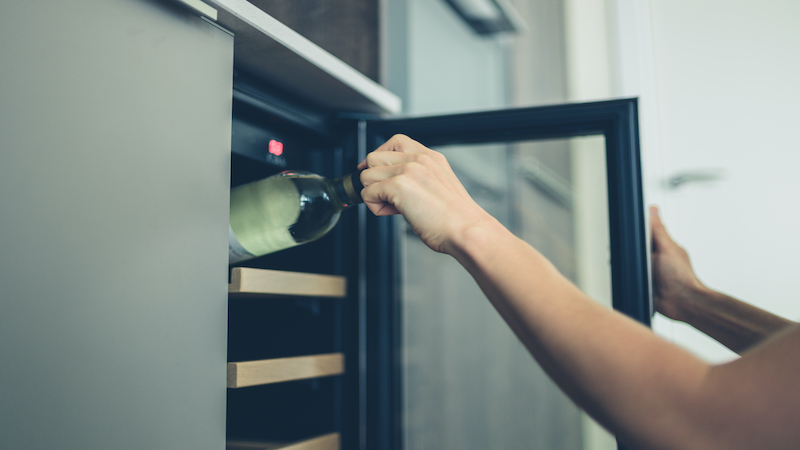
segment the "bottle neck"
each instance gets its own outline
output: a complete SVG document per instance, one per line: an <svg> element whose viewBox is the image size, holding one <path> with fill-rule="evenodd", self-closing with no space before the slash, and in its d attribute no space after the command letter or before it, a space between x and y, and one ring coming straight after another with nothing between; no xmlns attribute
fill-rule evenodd
<svg viewBox="0 0 800 450"><path fill-rule="evenodd" d="M353 206L363 202L363 201L360 195L361 191L364 187L360 179L361 170L357 171L340 178L334 179L332 182L334 189L334 191L345 208Z"/></svg>

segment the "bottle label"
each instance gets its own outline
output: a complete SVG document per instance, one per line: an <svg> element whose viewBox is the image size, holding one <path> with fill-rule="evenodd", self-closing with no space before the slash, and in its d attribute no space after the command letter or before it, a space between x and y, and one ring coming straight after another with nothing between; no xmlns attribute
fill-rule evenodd
<svg viewBox="0 0 800 450"><path fill-rule="evenodd" d="M256 257L253 254L244 249L244 248L236 237L233 231L231 226L229 224L229 265L244 261Z"/></svg>

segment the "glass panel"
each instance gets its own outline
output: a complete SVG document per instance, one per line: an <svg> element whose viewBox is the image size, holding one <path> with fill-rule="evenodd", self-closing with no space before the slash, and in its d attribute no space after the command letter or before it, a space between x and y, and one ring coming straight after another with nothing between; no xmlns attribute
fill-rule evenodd
<svg viewBox="0 0 800 450"><path fill-rule="evenodd" d="M532 449L569 450L617 448L612 438L599 432L546 376L483 295L468 273L452 258L429 251L406 224L401 249L404 263L403 298L405 362L405 446L407 450ZM603 136L552 141L436 148L446 155L456 174L477 202L510 229L550 259L562 273L597 300L611 305L605 151Z"/></svg>

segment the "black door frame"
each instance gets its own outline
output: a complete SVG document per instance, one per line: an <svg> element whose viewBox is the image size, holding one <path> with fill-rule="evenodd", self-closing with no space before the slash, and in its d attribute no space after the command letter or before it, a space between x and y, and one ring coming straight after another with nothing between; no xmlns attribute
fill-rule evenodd
<svg viewBox="0 0 800 450"><path fill-rule="evenodd" d="M608 188L612 294L614 308L649 327L653 313L649 279L649 259L642 188L637 98L569 104L437 116L389 119L368 119L359 121L358 155L360 160L395 134L404 134L428 146L557 139L601 134L605 138ZM367 309L364 316L367 325L364 347L367 364L365 413L366 443L369 449L402 450L402 356L401 313L399 301L398 261L395 218L376 218L362 209L361 234L365 248L361 272L363 304Z"/></svg>
<svg viewBox="0 0 800 450"><path fill-rule="evenodd" d="M242 73L237 73L234 82L234 104L265 118L265 126L279 133L292 131L317 147L335 153L336 166L346 171L394 134L403 133L428 146L554 139L595 135L604 135L606 146L612 274L613 307L649 327L652 313L649 279L649 261L641 178L637 99L626 99L424 117L386 119L338 114L332 111L317 110L268 86L263 86ZM361 205L357 214L342 218L337 240L340 244L336 257L349 282L348 298L338 304L341 323L337 338L347 356L347 376L339 383L335 420L345 447L374 450L402 450L402 348L399 268L396 217L374 217ZM256 160L264 155L234 148L234 154Z"/></svg>

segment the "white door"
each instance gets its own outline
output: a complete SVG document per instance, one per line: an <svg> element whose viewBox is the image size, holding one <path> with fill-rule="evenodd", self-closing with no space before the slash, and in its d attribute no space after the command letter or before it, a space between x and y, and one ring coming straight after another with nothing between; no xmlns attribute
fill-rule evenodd
<svg viewBox="0 0 800 450"><path fill-rule="evenodd" d="M800 235L796 230L800 215L800 179L795 172L800 165L800 148L796 131L800 122L800 52L800 1L780 0L720 2L707 0L653 0L646 2L616 2L621 94L640 96L646 201L661 205L666 226L676 240L688 250L700 279L711 287L793 320L800 319L799 276ZM687 326L672 323L662 318L654 322L654 329L712 361L730 360L734 354Z"/></svg>

